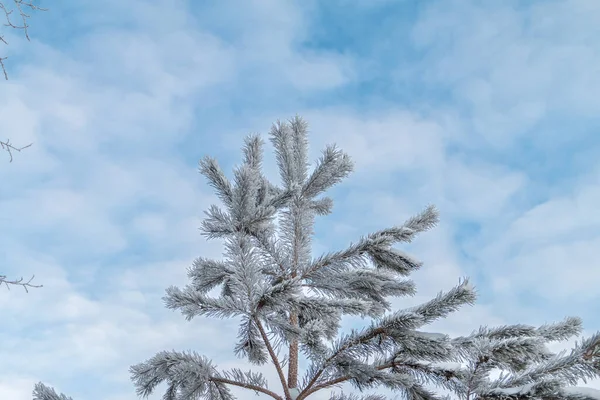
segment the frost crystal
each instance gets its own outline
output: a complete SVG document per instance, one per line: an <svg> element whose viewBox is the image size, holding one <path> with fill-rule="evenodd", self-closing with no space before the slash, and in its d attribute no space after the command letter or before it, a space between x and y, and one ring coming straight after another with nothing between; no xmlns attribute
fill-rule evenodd
<svg viewBox="0 0 600 400"><path fill-rule="evenodd" d="M326 147L313 170L309 172L307 124L298 116L287 123L277 122L270 133L281 180L281 187L270 183L262 173L262 140L256 135L247 136L243 150L243 163L235 169L230 182L215 160L206 156L200 163L200 169L221 200L223 207L210 206L200 228L207 239L222 239L226 245L223 260L196 259L188 271L190 282L183 288L169 287L164 298L166 308L178 310L189 320L198 317L236 318L239 322L238 337L233 353L255 365L271 364L278 376L277 388L268 388L264 375L250 371L221 371L206 358L193 352L163 351L129 369L138 395L148 397L162 381L168 384L165 400L232 400L231 387L243 388L279 400L303 400L344 383L352 384L356 391L378 387L391 389L410 400L433 400L442 397L431 391L436 388L451 393L458 399L507 400L543 399L600 400L596 391L570 388L579 380L599 377L598 345L600 338L598 333L576 345L570 353L552 354L545 344L550 341L567 340L581 333L581 320L570 317L560 323L542 326L512 325L493 328L483 327L467 336L452 338L445 334L420 331L425 327L475 302L476 292L468 279L459 280L458 285L422 304L402 310L392 310L390 298L416 294L415 284L406 277L422 266L420 261L393 247L412 240L438 223L438 212L432 205L402 224L360 237L346 248L311 258L314 218L331 213L333 202L329 197L318 197L350 174L353 168L350 158L333 144ZM360 316L368 320L365 328L339 333L341 318L346 315ZM67 400L38 383L35 400ZM332 400L382 400L382 395L332 395ZM308 367L300 380L299 357L307 359ZM490 372L503 371L499 378L491 379ZM215 297L208 294L219 288L221 293Z"/></svg>

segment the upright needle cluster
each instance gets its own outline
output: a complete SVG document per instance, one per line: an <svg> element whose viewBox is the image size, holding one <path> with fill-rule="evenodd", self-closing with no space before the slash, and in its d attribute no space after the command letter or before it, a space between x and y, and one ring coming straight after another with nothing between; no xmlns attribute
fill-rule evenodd
<svg viewBox="0 0 600 400"><path fill-rule="evenodd" d="M215 160L207 156L200 163L200 169L223 203L223 207L211 206L201 228L208 239L221 238L225 243L224 260L196 259L188 272L190 283L183 288L169 287L164 298L167 308L179 310L189 320L197 316L235 317L241 321L234 352L254 365L273 364L280 382L278 389L269 389L265 377L259 373L234 369L222 372L207 358L192 352L164 351L129 369L138 394L147 398L162 381L168 383L165 400L232 400L231 386L241 387L280 400L305 400L318 391L349 382L359 391L383 386L411 400L441 399L435 390L442 389L460 399L548 399L587 400L598 399L597 393L573 388L579 379L599 376L598 350L600 333L576 345L570 353L552 354L546 346L546 342L567 339L581 332L581 320L570 317L559 323L536 328L524 325L503 326L496 328L483 327L466 337L451 338L447 335L421 331L423 327L475 301L476 292L466 278L450 290L421 305L392 312L389 298L415 294L415 285L406 277L422 264L392 245L413 241L416 235L435 226L439 215L433 206L401 225L381 230L360 238L344 250L328 253L316 258L311 258L311 241L315 216L330 214L333 202L329 197L318 197L345 177L354 169L350 158L334 146L326 146L313 171L309 173L307 124L298 116L287 123L276 122L270 133L282 183L281 188L268 181L261 171L263 141L256 135L246 137L243 149L244 162L235 169L233 183L226 177ZM343 315L357 315L372 321L364 328L339 335L340 320ZM334 393L330 400L382 400L382 395L342 394ZM37 384L35 400L63 400L43 385ZM310 363L301 380L298 361L302 354ZM496 369L504 371L498 379L490 379L490 372ZM220 287L220 297L211 297L208 292Z"/></svg>

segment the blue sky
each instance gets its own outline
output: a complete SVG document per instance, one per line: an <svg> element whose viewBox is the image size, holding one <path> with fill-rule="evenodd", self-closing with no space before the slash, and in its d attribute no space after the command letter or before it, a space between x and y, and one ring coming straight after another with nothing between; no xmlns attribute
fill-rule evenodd
<svg viewBox="0 0 600 400"><path fill-rule="evenodd" d="M164 307L161 298L167 286L186 284L186 269L197 256L221 258L221 244L204 240L198 229L205 208L218 201L196 168L203 155L215 156L227 173L240 161L243 136L252 132L267 134L272 122L299 114L309 122L312 160L327 143L337 143L356 163L355 172L328 194L334 199L334 213L317 220L314 254L342 248L363 234L399 223L432 202L441 210L441 224L405 249L426 263L413 277L420 292L413 298L394 301L397 307L411 306L455 285L462 276L471 276L481 296L477 304L430 328L453 335L466 334L482 325L552 322L573 314L583 317L586 334L600 330L598 250L600 246L600 99L600 3L594 0L501 1L449 0L294 1L274 0L223 1L144 0L89 2L67 0L39 3L51 10L32 16L29 43L16 32L6 32L10 45L2 48L10 78L0 90L0 127L15 145L35 143L2 167L0 254L2 272L10 278L35 276L44 287L26 292L18 287L0 290L3 321L0 330L0 399L29 400L34 383L40 380L78 400L123 400L136 398L127 368L163 350L197 350L224 368L247 365L232 354L237 322L212 319L187 320ZM266 175L279 182L270 144L266 148ZM275 388L274 371L263 368ZM163 386L151 399L162 398ZM600 381L587 384L600 389Z"/></svg>

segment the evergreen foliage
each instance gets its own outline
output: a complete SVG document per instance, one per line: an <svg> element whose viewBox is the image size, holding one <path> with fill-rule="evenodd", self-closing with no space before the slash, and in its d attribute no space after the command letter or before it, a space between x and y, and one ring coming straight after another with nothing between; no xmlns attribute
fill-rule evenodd
<svg viewBox="0 0 600 400"><path fill-rule="evenodd" d="M330 214L334 201L320 195L349 175L353 168L350 158L333 144L325 148L313 171L309 173L307 125L297 116L287 123L277 122L270 132L283 187L274 186L262 173L263 141L256 135L247 136L243 149L243 163L235 169L232 183L213 158L205 157L200 163L200 170L223 203L223 207L210 206L200 229L207 238L225 240L225 253L222 262L199 257L188 270L190 283L183 288L169 287L164 298L166 308L178 310L189 320L198 316L240 319L238 339L233 351L254 365L273 364L280 381L277 389L268 389L265 377L259 373L239 370L221 371L208 359L194 352L163 351L129 369L139 396L148 397L162 381L168 385L164 400L232 400L231 386L237 386L281 400L305 400L320 390L350 382L357 390L353 394L333 393L330 400L384 400L386 396L360 393L367 388L386 387L410 400L440 399L444 397L433 390L440 389L453 393L453 397L468 400L540 399L589 400L600 398L595 391L572 388L579 380L597 378L600 373L600 332L581 341L571 351L554 354L546 347L547 342L567 340L581 333L582 324L579 318L568 318L559 323L538 327L515 325L494 328L482 327L468 336L455 338L421 330L427 325L475 302L476 292L467 279L424 304L392 312L389 298L416 294L415 285L406 277L422 266L420 262L391 246L411 242L418 234L436 226L439 212L431 206L401 225L381 230L360 238L345 249L311 258L311 243L315 216ZM343 315L361 316L372 321L366 327L339 335L340 321ZM68 400L37 384L35 400ZM300 356L306 357L311 364L301 378L297 363ZM503 374L495 380L490 373L499 368ZM220 289L219 297L210 296L209 291Z"/></svg>

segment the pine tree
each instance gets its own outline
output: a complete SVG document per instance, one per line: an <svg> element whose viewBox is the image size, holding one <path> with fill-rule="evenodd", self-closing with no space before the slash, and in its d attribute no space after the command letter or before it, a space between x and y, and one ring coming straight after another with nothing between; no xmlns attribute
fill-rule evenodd
<svg viewBox="0 0 600 400"><path fill-rule="evenodd" d="M263 142L256 134L246 137L242 165L235 169L233 183L228 180L214 159L206 156L200 163L200 170L215 190L225 208L211 206L200 229L208 239L223 239L225 244L224 261L197 258L187 272L191 281L185 288L169 287L164 298L167 308L178 310L189 320L197 316L236 317L240 322L235 353L255 365L274 364L281 385L280 389L268 389L265 376L256 372L239 370L219 371L210 360L194 352L164 351L129 369L139 396L148 397L162 381L169 385L163 399L182 400L200 399L233 400L230 387L237 386L281 400L304 400L319 391L349 382L360 392L369 388L386 387L412 400L443 398L434 389L449 391L457 398L466 400L509 399L549 399L588 400L600 398L597 391L574 388L579 379L591 379L600 376L600 332L580 342L568 353L552 354L546 346L547 342L568 339L582 332L579 318L568 318L559 323L537 327L516 325L493 328L483 327L466 337L451 338L447 335L422 331L423 327L475 301L477 293L466 278L452 289L421 305L393 312L388 298L415 294L415 284L406 277L421 266L420 262L391 246L412 241L418 234L436 226L439 213L431 206L401 225L369 234L343 250L311 258L314 217L331 213L333 201L320 195L349 175L353 168L350 158L334 145L327 146L313 171L309 174L307 124L297 116L287 123L276 122L270 133L283 187L274 186L261 173ZM339 335L340 321L345 314L371 319L367 327ZM330 400L382 400L385 396L338 393L331 395ZM301 354L311 363L299 382L298 361ZM36 400L63 400L55 395L37 395ZM499 378L490 379L490 373L498 369L503 371ZM220 289L220 297L209 296L213 289Z"/></svg>

